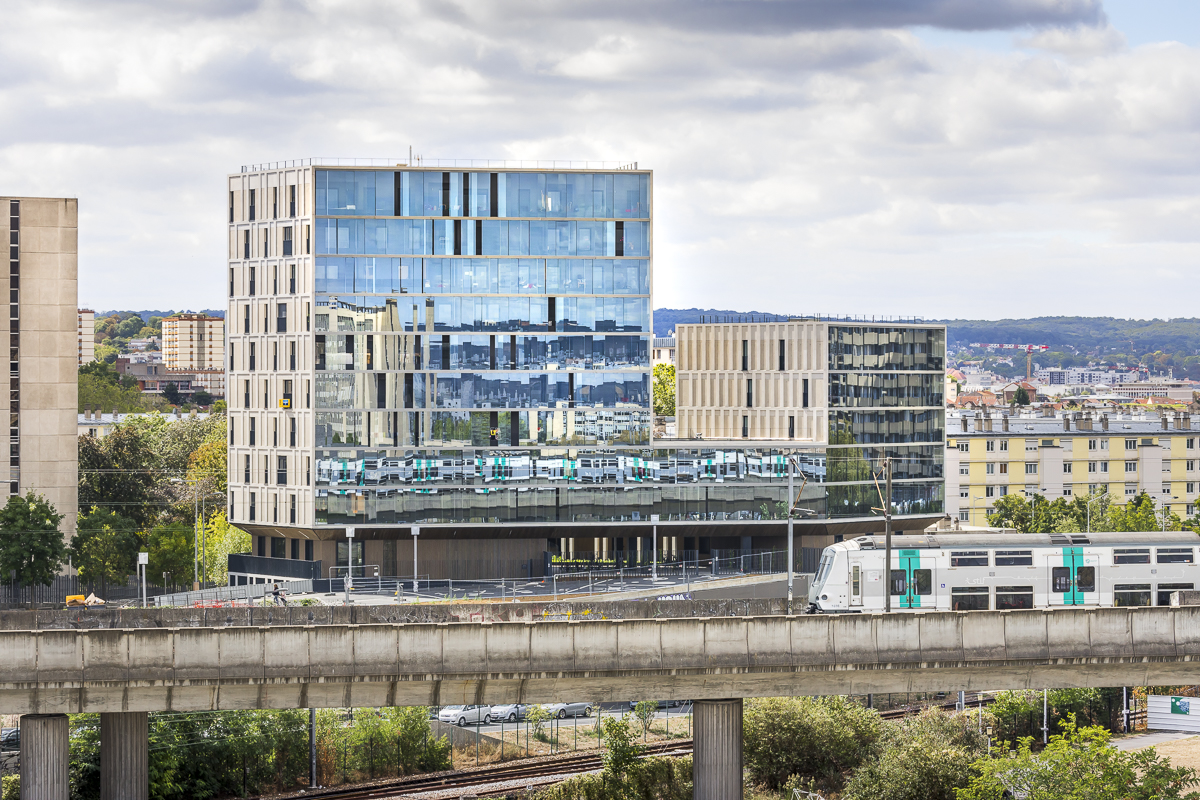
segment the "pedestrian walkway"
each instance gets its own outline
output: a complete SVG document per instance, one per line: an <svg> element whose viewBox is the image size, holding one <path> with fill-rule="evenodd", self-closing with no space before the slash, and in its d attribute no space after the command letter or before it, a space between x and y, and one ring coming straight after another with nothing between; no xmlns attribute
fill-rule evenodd
<svg viewBox="0 0 1200 800"><path fill-rule="evenodd" d="M1114 740L1113 744L1120 750L1127 751L1140 749L1196 736L1195 733L1159 731L1150 733L1136 735Z"/></svg>

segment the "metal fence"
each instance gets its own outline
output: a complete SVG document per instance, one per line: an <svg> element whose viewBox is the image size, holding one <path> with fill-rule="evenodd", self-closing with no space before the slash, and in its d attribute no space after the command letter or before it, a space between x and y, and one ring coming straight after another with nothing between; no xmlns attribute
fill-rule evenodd
<svg viewBox="0 0 1200 800"><path fill-rule="evenodd" d="M787 550L713 550L711 559L712 575L761 574L783 573L787 571ZM816 573L823 548L801 547L794 550L793 571L797 573Z"/></svg>
<svg viewBox="0 0 1200 800"><path fill-rule="evenodd" d="M23 586L14 581L0 583L0 606L65 605L67 596L94 594L111 605L141 600L141 585L138 577L131 577L123 582L110 582L106 584L90 583L75 576L56 576L50 585ZM168 589L152 585L147 585L147 597L152 598L164 594Z"/></svg>
<svg viewBox="0 0 1200 800"><path fill-rule="evenodd" d="M594 572L607 574L618 570L642 567L651 568L655 560L650 552L633 550L602 553L577 551L572 555L545 552L545 576ZM681 574L685 565L694 571L701 561L699 552L694 550L680 550L673 553L659 552L657 560L658 570L665 575Z"/></svg>

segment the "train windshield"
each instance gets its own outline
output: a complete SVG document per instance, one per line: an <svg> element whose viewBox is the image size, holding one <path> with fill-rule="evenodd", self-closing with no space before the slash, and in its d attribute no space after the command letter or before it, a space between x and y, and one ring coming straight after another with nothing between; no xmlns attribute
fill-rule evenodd
<svg viewBox="0 0 1200 800"><path fill-rule="evenodd" d="M814 580L814 585L820 585L826 580L832 568L834 560L834 553L832 549L826 549L822 555L818 570Z"/></svg>

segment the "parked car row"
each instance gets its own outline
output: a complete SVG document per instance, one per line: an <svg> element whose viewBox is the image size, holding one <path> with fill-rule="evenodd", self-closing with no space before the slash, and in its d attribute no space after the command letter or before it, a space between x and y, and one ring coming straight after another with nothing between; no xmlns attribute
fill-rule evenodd
<svg viewBox="0 0 1200 800"><path fill-rule="evenodd" d="M506 704L497 706L477 705L454 705L442 707L437 713L436 718L442 722L462 726L470 724L488 724L501 721L512 722L525 719L534 706L526 704ZM546 704L541 706L552 718L562 719L569 717L590 717L594 711L591 703L581 702L579 703L560 703Z"/></svg>

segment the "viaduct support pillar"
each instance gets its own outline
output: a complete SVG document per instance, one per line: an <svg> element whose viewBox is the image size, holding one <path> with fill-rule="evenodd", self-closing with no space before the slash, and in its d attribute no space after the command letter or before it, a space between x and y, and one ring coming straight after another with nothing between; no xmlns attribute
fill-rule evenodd
<svg viewBox="0 0 1200 800"><path fill-rule="evenodd" d="M69 766L69 724L67 715L55 714L51 715L23 715L20 719L20 800L69 800L68 770Z"/></svg>
<svg viewBox="0 0 1200 800"><path fill-rule="evenodd" d="M101 800L148 800L148 712L121 712L117 713L100 713L101 736L100 771Z"/></svg>
<svg viewBox="0 0 1200 800"><path fill-rule="evenodd" d="M743 699L695 701L693 707L693 766L694 800L741 800L743 795L742 721Z"/></svg>

